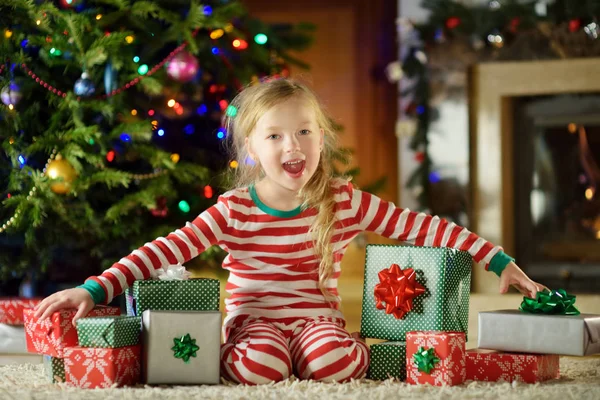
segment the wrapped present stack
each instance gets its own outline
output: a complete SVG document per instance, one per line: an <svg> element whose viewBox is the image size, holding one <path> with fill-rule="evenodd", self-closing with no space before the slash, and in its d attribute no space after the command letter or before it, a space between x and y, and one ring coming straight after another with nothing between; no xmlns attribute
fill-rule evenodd
<svg viewBox="0 0 600 400"><path fill-rule="evenodd" d="M34 307L42 300L38 298L27 299L29 298L15 298L0 298L0 354L26 354L27 350L25 336L25 330L23 324L23 310Z"/></svg>
<svg viewBox="0 0 600 400"><path fill-rule="evenodd" d="M557 378L559 374L559 355L584 356L600 353L600 315L581 314L575 306L576 297L561 289L550 291L538 292L535 299L524 298L519 310L499 310L479 313L479 325L478 348L467 352L467 379L487 381L519 381L529 383L534 383Z"/></svg>
<svg viewBox="0 0 600 400"><path fill-rule="evenodd" d="M31 313L25 313L26 330L28 335L28 350L45 355L46 373L53 382L63 381L81 388L99 388L130 385L138 383L157 384L218 384L220 380L221 315L219 311L220 297L220 281L213 279L189 279L189 274L180 264L158 271L157 280L135 281L127 294L127 306L128 316L120 316L120 309L108 307L96 307L88 316L77 321L77 330L71 326L75 311L62 311L55 313L46 321L35 321Z"/></svg>
<svg viewBox="0 0 600 400"><path fill-rule="evenodd" d="M149 384L219 384L221 330L222 315L219 311L220 297L220 288L219 281L215 279L189 279L189 274L181 265L175 265L159 272L157 280L135 281L127 295L127 310L129 315L141 316L143 329L142 366L142 382Z"/></svg>
<svg viewBox="0 0 600 400"><path fill-rule="evenodd" d="M445 344L424 347L433 347L432 356L444 361L440 364L436 363L428 373L416 370L420 374L436 376L432 379L417 379L413 383L454 384L462 383L465 374L464 347L467 332L472 258L469 253L447 248L377 245L368 245L366 260L361 322L361 336L368 338L384 339L388 341L371 345L371 361L367 378L379 380L393 378L405 380L408 366L415 365L414 357L419 349L408 348L409 333L413 335L427 334L438 335L436 340L451 338L453 343L462 343L462 352L450 351ZM445 366L458 358L463 357L462 362L458 362L459 370L448 370ZM455 376L463 378L441 379L437 376Z"/></svg>
<svg viewBox="0 0 600 400"><path fill-rule="evenodd" d="M575 297L562 290L539 292L535 299L524 298L519 310L502 310L479 313L478 349L466 350L470 287L471 257L468 253L446 248L369 245L367 249L361 323L361 336L368 338L384 339L388 341L371 345L371 362L367 378L379 380L394 378L413 384L456 385L469 380L535 383L559 378L559 355L583 356L600 353L600 315L580 314L574 305Z"/></svg>
<svg viewBox="0 0 600 400"><path fill-rule="evenodd" d="M53 382L65 382L64 360L66 348L77 346L79 342L76 328L73 326L72 322L77 310L62 310L54 313L48 318L44 320L34 318L34 309L25 309L23 313L26 338L26 344L28 352L40 354L44 355L44 363L47 375ZM88 315L90 317L96 317L115 316L120 314L120 309L115 307L96 306Z"/></svg>

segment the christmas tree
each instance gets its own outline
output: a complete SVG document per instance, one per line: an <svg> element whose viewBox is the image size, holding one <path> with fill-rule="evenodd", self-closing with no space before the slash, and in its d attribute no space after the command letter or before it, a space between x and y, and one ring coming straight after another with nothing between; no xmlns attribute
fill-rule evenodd
<svg viewBox="0 0 600 400"><path fill-rule="evenodd" d="M224 143L227 133L221 126L222 116L238 111L227 103L245 85L258 82L265 76L288 75L290 63L307 67L290 55L289 50L301 50L310 44L312 26L268 25L250 17L238 1L215 0L200 2L185 0L134 1L128 0L62 0L58 1L0 0L0 91L0 140L2 144L0 171L2 206L0 213L0 282L29 273L50 273L52 279L78 282L91 274L97 274L130 251L181 226L215 202L219 193L227 187L223 172L237 166L228 160ZM199 259L219 260L221 250L214 248L204 253Z"/></svg>

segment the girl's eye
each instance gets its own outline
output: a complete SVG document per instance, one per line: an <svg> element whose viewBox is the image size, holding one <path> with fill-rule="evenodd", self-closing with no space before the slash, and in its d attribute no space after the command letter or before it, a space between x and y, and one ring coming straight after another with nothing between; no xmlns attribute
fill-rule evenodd
<svg viewBox="0 0 600 400"><path fill-rule="evenodd" d="M311 131L307 129L304 129L300 131L301 136L302 135L306 135L310 134Z"/></svg>
<svg viewBox="0 0 600 400"><path fill-rule="evenodd" d="M279 135L277 134L271 134L273 135L269 135L268 138L268 139L273 140L278 139L279 137Z"/></svg>

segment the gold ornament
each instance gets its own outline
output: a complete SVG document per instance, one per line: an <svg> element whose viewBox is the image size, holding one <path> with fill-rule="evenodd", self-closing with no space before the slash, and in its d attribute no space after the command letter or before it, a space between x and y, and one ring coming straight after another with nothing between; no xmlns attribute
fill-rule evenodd
<svg viewBox="0 0 600 400"><path fill-rule="evenodd" d="M59 155L55 159L48 163L46 171L47 176L51 179L55 179L62 178L64 181L52 183L50 187L53 192L59 194L67 194L70 190L70 185L77 176L76 171L70 163Z"/></svg>

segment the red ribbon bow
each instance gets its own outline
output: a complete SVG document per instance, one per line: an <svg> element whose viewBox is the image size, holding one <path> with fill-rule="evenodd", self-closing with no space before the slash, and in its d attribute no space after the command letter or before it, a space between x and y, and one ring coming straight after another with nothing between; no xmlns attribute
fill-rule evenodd
<svg viewBox="0 0 600 400"><path fill-rule="evenodd" d="M402 319L407 313L411 311L413 304L413 299L425 292L425 287L420 284L416 281L415 271L411 268L403 270L396 264L392 264L389 269L380 271L378 275L380 283L375 286L374 292L377 309L385 309L386 314L393 314L396 319Z"/></svg>

